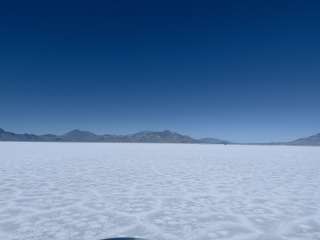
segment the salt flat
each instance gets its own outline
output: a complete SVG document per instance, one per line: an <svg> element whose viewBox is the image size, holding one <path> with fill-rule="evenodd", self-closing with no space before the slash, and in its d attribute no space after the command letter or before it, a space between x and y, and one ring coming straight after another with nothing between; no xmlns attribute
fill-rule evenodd
<svg viewBox="0 0 320 240"><path fill-rule="evenodd" d="M132 144L80 143L9 143L1 142L0 147L0 239L9 240L52 240L93 240L115 236L137 236L153 239L165 240L184 239L196 240L213 239L254 239L271 240L294 239L313 240L320 239L320 147L312 147L204 145L180 144Z"/></svg>

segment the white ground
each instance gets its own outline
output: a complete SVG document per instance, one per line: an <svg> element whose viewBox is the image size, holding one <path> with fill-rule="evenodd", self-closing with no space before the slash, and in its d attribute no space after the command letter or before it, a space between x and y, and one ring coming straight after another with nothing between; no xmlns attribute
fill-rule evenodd
<svg viewBox="0 0 320 240"><path fill-rule="evenodd" d="M94 240L114 236L138 236L151 239L172 240L249 239L270 240L293 239L313 240L320 239L320 147L243 146L229 146L174 144L103 144L69 143L1 143L0 144L0 240Z"/></svg>

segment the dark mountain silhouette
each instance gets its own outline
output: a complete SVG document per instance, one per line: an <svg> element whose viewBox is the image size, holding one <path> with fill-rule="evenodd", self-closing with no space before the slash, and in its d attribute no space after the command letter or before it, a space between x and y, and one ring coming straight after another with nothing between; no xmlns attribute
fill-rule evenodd
<svg viewBox="0 0 320 240"><path fill-rule="evenodd" d="M76 129L66 133L62 135L57 135L51 134L39 135L31 134L27 133L19 134L7 131L0 128L0 141L26 141L49 142L110 142L155 143L187 143L210 144L232 144L232 142L227 141L214 138L203 138L197 139L192 137L168 130L160 131L143 131L132 134L124 135L116 135L108 134L98 135L88 131L84 131ZM320 146L320 134L316 134L316 135L287 142L261 143L246 143L252 145L291 145Z"/></svg>
<svg viewBox="0 0 320 240"><path fill-rule="evenodd" d="M195 143L198 141L186 135L184 135L174 132L167 130L164 131L159 132L149 131L144 131L129 135L128 134L128 138L135 142L147 142L164 143L168 142L173 143Z"/></svg>
<svg viewBox="0 0 320 240"><path fill-rule="evenodd" d="M63 141L80 142L98 142L103 140L103 137L95 134L88 131L84 131L76 129L62 135L61 138Z"/></svg>
<svg viewBox="0 0 320 240"><path fill-rule="evenodd" d="M148 143L192 143L215 144L224 144L229 142L222 140L211 138L196 139L189 136L180 134L169 130L159 131L144 131L132 134L124 135L114 135L110 134L98 135L88 131L84 131L76 129L61 135L47 134L43 135L25 134L18 134L0 129L0 141L28 141L51 142L49 141L58 142L125 142Z"/></svg>
<svg viewBox="0 0 320 240"><path fill-rule="evenodd" d="M11 132L6 131L0 128L0 140L5 141L36 141L40 140L40 137L36 135L32 134L28 134L26 133L22 134L18 134Z"/></svg>

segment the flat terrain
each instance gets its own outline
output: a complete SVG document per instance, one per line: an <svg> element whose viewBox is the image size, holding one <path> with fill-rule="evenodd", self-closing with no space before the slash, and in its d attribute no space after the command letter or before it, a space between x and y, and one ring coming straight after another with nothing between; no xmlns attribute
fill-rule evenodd
<svg viewBox="0 0 320 240"><path fill-rule="evenodd" d="M199 145L193 144L140 144L72 143L11 143L0 142L0 239L9 240L92 240L115 236L138 236L153 239L182 240L238 239L281 240L286 239L320 240L320 147Z"/></svg>

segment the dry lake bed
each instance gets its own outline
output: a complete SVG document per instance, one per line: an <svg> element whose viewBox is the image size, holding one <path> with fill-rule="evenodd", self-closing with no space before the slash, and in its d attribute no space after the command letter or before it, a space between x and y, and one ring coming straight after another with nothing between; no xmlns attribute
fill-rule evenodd
<svg viewBox="0 0 320 240"><path fill-rule="evenodd" d="M0 142L0 240L97 240L102 238L118 236L136 236L150 239L165 240L208 240L212 239L279 240L320 240L320 147L258 146L175 144L125 144L89 143L24 143Z"/></svg>

